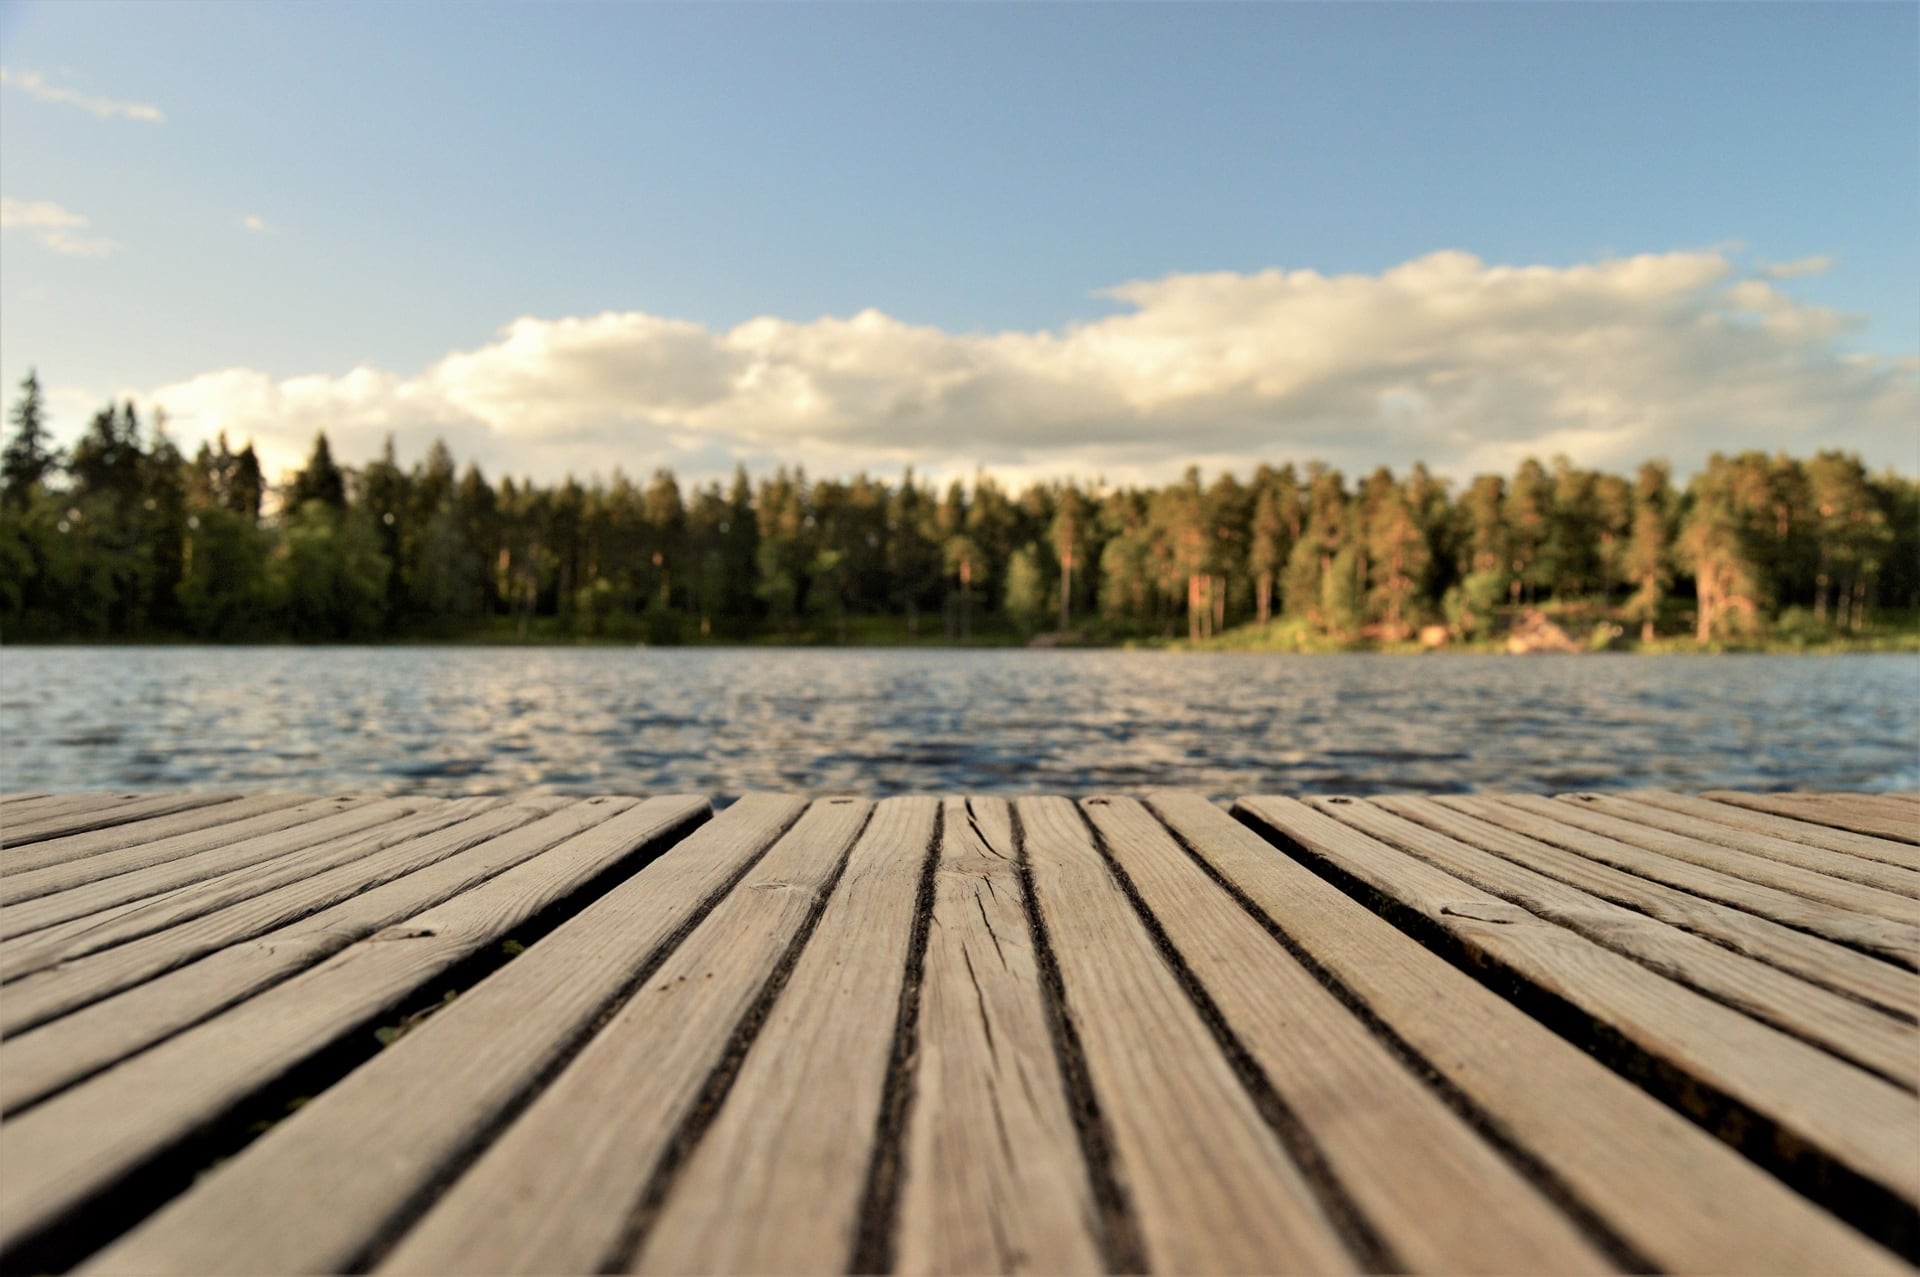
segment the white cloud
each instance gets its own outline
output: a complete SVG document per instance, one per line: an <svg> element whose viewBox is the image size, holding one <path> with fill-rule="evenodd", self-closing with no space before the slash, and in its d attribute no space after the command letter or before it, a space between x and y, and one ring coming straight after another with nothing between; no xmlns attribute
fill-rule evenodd
<svg viewBox="0 0 1920 1277"><path fill-rule="evenodd" d="M123 246L114 240L82 234L90 225L90 219L50 201L25 201L0 196L0 230L30 230L43 246L61 255L84 257L104 256L120 250Z"/></svg>
<svg viewBox="0 0 1920 1277"><path fill-rule="evenodd" d="M33 71L15 71L0 66L0 85L13 87L40 101L74 106L102 119L121 118L156 124L164 122L165 115L158 107L148 104L106 98L51 84L40 73Z"/></svg>
<svg viewBox="0 0 1920 1277"><path fill-rule="evenodd" d="M408 456L442 433L460 458L543 477L669 465L695 478L746 462L801 461L817 473L913 464L930 473L1102 473L1113 479L1165 477L1191 461L1246 468L1261 460L1322 459L1351 471L1421 460L1454 475L1512 467L1523 455L1568 452L1579 464L1620 468L1660 455L1688 470L1715 449L1860 450L1871 463L1913 464L1920 377L1888 360L1841 354L1834 342L1855 324L1736 269L1723 252L1657 254L1564 267L1498 267L1461 252L1434 253L1375 275L1325 276L1312 271L1175 275L1107 290L1127 311L1056 331L954 334L870 312L801 322L763 316L724 332L636 311L510 323L491 344L450 354L413 377L376 369L280 380L243 368L203 375L141 396L166 404L182 434L219 429L259 439L271 465L295 465L322 428L343 458L369 458L390 430Z"/></svg>
<svg viewBox="0 0 1920 1277"><path fill-rule="evenodd" d="M256 215L250 215L243 216L240 225L246 230L252 233L261 234L267 233L270 228L267 222Z"/></svg>
<svg viewBox="0 0 1920 1277"><path fill-rule="evenodd" d="M26 201L0 196L0 229L31 229L40 230L85 227L89 220L82 215L74 213L50 201Z"/></svg>
<svg viewBox="0 0 1920 1277"><path fill-rule="evenodd" d="M1834 263L1831 257L1823 255L1816 255L1788 262L1774 264L1766 268L1764 273L1769 279L1784 279L1823 274L1830 270Z"/></svg>

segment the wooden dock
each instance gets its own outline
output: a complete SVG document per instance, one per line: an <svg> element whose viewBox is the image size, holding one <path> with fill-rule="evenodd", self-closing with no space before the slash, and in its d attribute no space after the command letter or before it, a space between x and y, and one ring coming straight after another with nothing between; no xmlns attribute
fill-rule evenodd
<svg viewBox="0 0 1920 1277"><path fill-rule="evenodd" d="M1242 800L1228 808L1187 793L1081 799L743 797L715 815L703 797L458 799L202 794L12 795L0 811L0 1270L97 1274L1588 1271L1912 1273L1920 1241L1920 797L1636 793Z"/></svg>

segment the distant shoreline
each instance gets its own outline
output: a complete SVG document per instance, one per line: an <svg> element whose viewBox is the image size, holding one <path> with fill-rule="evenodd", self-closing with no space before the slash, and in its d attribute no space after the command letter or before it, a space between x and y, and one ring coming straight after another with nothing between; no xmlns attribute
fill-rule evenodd
<svg viewBox="0 0 1920 1277"><path fill-rule="evenodd" d="M1187 654L1289 655L1302 656L1359 655L1393 657L1468 655L1517 657L1581 655L1684 656L1920 654L1920 632L1811 643L1762 640L1716 642L1705 646L1684 638L1661 638L1652 643L1622 642L1603 647L1555 651L1511 652L1495 641L1456 642L1427 648L1415 643L1333 642L1297 647L1232 641L1232 634L1197 644L1183 638L1039 643L988 638L969 641L837 641L821 638L764 638L749 640L705 640L654 644L613 637L573 636L502 637L497 635L396 637L367 640L302 641L286 639L221 643L175 637L89 639L72 638L13 640L0 636L0 649L191 648L221 649L336 648L407 648L590 649L741 651L796 650L972 652L977 651L1148 651Z"/></svg>

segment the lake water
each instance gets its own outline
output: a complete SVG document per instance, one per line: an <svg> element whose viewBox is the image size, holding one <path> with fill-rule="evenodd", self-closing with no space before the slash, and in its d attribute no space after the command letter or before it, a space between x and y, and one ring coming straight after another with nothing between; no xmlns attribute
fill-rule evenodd
<svg viewBox="0 0 1920 1277"><path fill-rule="evenodd" d="M1309 656L1106 651L475 648L7 648L0 651L0 789L209 787L436 793L693 791L722 796L763 789L879 795L907 792L1083 792L1179 785L1212 793L1437 791L1492 787L1544 791L1635 786L1869 789L1920 788L1920 660L1910 656Z"/></svg>

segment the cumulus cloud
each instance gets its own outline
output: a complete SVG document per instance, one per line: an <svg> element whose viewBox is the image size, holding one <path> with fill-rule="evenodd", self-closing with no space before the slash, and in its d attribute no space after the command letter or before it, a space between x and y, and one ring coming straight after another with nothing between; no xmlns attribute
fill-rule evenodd
<svg viewBox="0 0 1920 1277"><path fill-rule="evenodd" d="M28 201L0 196L0 230L29 230L43 246L61 255L83 257L103 256L118 251L123 245L109 239L83 234L91 224L90 219L50 201Z"/></svg>
<svg viewBox="0 0 1920 1277"><path fill-rule="evenodd" d="M165 121L164 113L154 105L102 97L51 84L43 75L34 71L16 71L0 66L0 85L15 88L40 101L73 106L102 119L123 118L140 122L157 124Z"/></svg>
<svg viewBox="0 0 1920 1277"><path fill-rule="evenodd" d="M294 465L323 428L343 457L368 457L392 431L405 455L442 434L461 457L539 477L668 464L695 478L744 462L799 461L818 473L914 464L927 473L1101 473L1113 479L1162 478L1188 463L1245 468L1261 460L1322 459L1350 470L1422 460L1452 475L1511 468L1523 455L1565 452L1580 464L1619 468L1659 455L1688 470L1715 449L1857 449L1872 462L1912 466L1920 384L1913 368L1837 349L1855 321L1797 300L1773 284L1774 272L1741 273L1722 251L1650 255L1561 267L1491 265L1463 252L1437 252L1379 273L1330 276L1308 270L1174 275L1108 289L1123 312L1056 330L956 334L872 312L802 321L763 316L725 331L636 311L557 319L518 318L487 345L451 353L415 376L374 369L280 380L243 368L210 373L144 395L167 406L179 428L258 438L272 463Z"/></svg>

